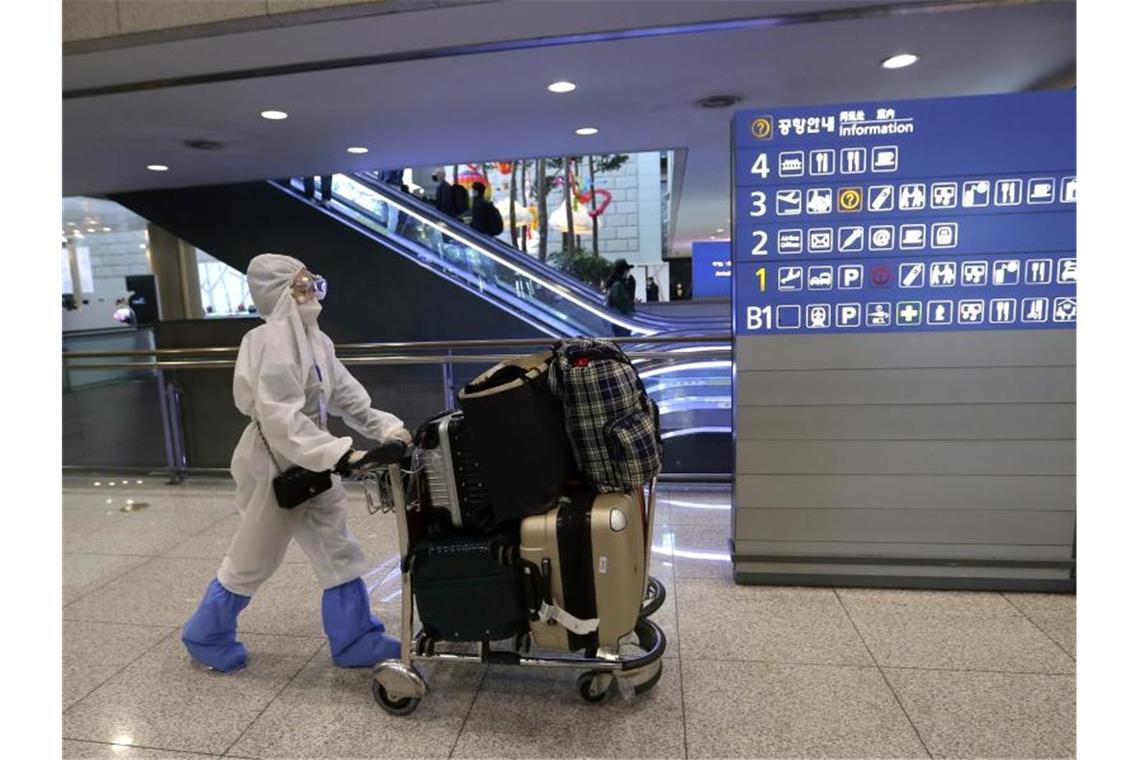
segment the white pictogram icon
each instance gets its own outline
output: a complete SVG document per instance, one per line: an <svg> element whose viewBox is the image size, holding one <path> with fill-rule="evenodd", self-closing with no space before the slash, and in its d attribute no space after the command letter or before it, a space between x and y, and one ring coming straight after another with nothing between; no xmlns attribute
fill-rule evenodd
<svg viewBox="0 0 1140 760"><path fill-rule="evenodd" d="M993 299L990 303L990 322L999 324L1010 323L1016 321L1017 315L1017 303L1016 299Z"/></svg>
<svg viewBox="0 0 1140 760"><path fill-rule="evenodd" d="M995 191L994 206L1012 206L1021 204L1022 200L1022 187L1023 181L1020 179L1004 179L995 181Z"/></svg>
<svg viewBox="0 0 1140 760"><path fill-rule="evenodd" d="M869 250L888 250L894 247L894 229L893 225L882 225L878 226L871 226L869 230L870 239Z"/></svg>
<svg viewBox="0 0 1140 760"><path fill-rule="evenodd" d="M1065 203L1075 203L1077 198L1077 181L1075 176L1071 176L1062 178L1061 185L1061 189L1060 202Z"/></svg>
<svg viewBox="0 0 1140 760"><path fill-rule="evenodd" d="M838 287L841 289L862 289L864 280L864 270L862 265L858 264L852 265L842 265L838 267Z"/></svg>
<svg viewBox="0 0 1140 760"><path fill-rule="evenodd" d="M877 327L882 326L887 326L891 324L891 304L883 302L873 302L867 304L866 321L867 326Z"/></svg>
<svg viewBox="0 0 1140 760"><path fill-rule="evenodd" d="M958 302L958 322L961 324L979 324L984 321L985 307L985 300L963 300Z"/></svg>
<svg viewBox="0 0 1140 760"><path fill-rule="evenodd" d="M935 248L952 248L958 245L958 222L933 223L930 228L931 246Z"/></svg>
<svg viewBox="0 0 1140 760"><path fill-rule="evenodd" d="M840 227L838 230L838 243L837 247L839 252L855 252L862 251L864 247L864 228L860 226L853 227Z"/></svg>
<svg viewBox="0 0 1140 760"><path fill-rule="evenodd" d="M834 149L811 150L809 157L809 174L818 176L835 174L835 153Z"/></svg>
<svg viewBox="0 0 1140 760"><path fill-rule="evenodd" d="M947 300L941 300L937 301L930 301L926 303L927 323L932 325L941 324L951 324L953 321L953 301Z"/></svg>
<svg viewBox="0 0 1140 760"><path fill-rule="evenodd" d="M1022 322L1044 322L1048 320L1049 314L1049 299L1044 297L1022 298L1022 307L1021 318Z"/></svg>
<svg viewBox="0 0 1140 760"><path fill-rule="evenodd" d="M897 303L896 310L896 325L908 326L921 324L922 318L922 303L917 301L906 301Z"/></svg>
<svg viewBox="0 0 1140 760"><path fill-rule="evenodd" d="M815 304L807 306L807 327L810 329L819 329L830 327L831 308L829 304Z"/></svg>
<svg viewBox="0 0 1140 760"><path fill-rule="evenodd" d="M803 231L800 229L783 229L778 232L777 241L777 249L779 254L797 254L802 252L803 248Z"/></svg>
<svg viewBox="0 0 1140 760"><path fill-rule="evenodd" d="M872 211L889 211L894 209L894 185L883 185L881 186L870 186L867 193L868 203L868 209Z"/></svg>
<svg viewBox="0 0 1140 760"><path fill-rule="evenodd" d="M830 228L813 228L808 230L808 249L810 253L824 253L831 252L833 245L833 230Z"/></svg>
<svg viewBox="0 0 1140 760"><path fill-rule="evenodd" d="M999 286L1014 285L1019 284L1020 280L1020 262L1017 260L996 260L993 265L992 278L992 283Z"/></svg>
<svg viewBox="0 0 1140 760"><path fill-rule="evenodd" d="M1075 297L1059 297L1054 299L1053 318L1054 322L1066 323L1075 321L1077 308Z"/></svg>
<svg viewBox="0 0 1140 760"><path fill-rule="evenodd" d="M974 180L962 182L962 208L973 208L990 206L990 199L991 183L987 180Z"/></svg>
<svg viewBox="0 0 1140 760"><path fill-rule="evenodd" d="M807 192L806 209L808 214L827 214L832 212L833 192L831 188L809 188Z"/></svg>
<svg viewBox="0 0 1140 760"><path fill-rule="evenodd" d="M803 289L803 266L781 266L778 270L778 281L777 286L779 291L798 291Z"/></svg>
<svg viewBox="0 0 1140 760"><path fill-rule="evenodd" d="M799 329L801 322L801 308L799 304L777 305L777 323L776 325L778 329Z"/></svg>
<svg viewBox="0 0 1140 760"><path fill-rule="evenodd" d="M955 285L957 280L957 266L956 262L933 262L929 264L929 283L931 287L951 287Z"/></svg>
<svg viewBox="0 0 1140 760"><path fill-rule="evenodd" d="M1036 285L1049 284L1052 278L1052 268L1053 262L1049 259L1034 259L1026 262L1026 267L1024 280L1026 284L1032 284Z"/></svg>
<svg viewBox="0 0 1140 760"><path fill-rule="evenodd" d="M988 262L980 261L973 262L964 262L961 266L961 281L963 286L983 286L987 284L988 278Z"/></svg>
<svg viewBox="0 0 1140 760"><path fill-rule="evenodd" d="M900 288L918 288L923 287L925 280L925 264L922 262L900 263L898 276Z"/></svg>
<svg viewBox="0 0 1140 760"><path fill-rule="evenodd" d="M779 163L778 172L780 177L799 177L804 175L804 151L789 151L779 153Z"/></svg>
<svg viewBox="0 0 1140 760"><path fill-rule="evenodd" d="M776 196L776 214L782 216L802 214L802 194L800 189L786 189L777 191Z"/></svg>
<svg viewBox="0 0 1140 760"><path fill-rule="evenodd" d="M1048 177L1044 178L1033 178L1028 181L1026 202L1030 204L1043 204L1052 203L1055 198L1055 179Z"/></svg>
<svg viewBox="0 0 1140 760"><path fill-rule="evenodd" d="M846 327L858 327L861 323L861 305L857 303L842 303L836 305L836 326L841 328Z"/></svg>
<svg viewBox="0 0 1140 760"><path fill-rule="evenodd" d="M905 224L900 226L899 231L899 247L905 249L914 249L926 247L926 226L923 224Z"/></svg>
<svg viewBox="0 0 1140 760"><path fill-rule="evenodd" d="M808 290L829 290L833 288L834 282L834 276L833 267L829 266L813 266L808 268Z"/></svg>
<svg viewBox="0 0 1140 760"><path fill-rule="evenodd" d="M1058 265L1057 284L1069 284L1077 282L1077 260L1074 258L1064 258L1058 260Z"/></svg>
<svg viewBox="0 0 1140 760"><path fill-rule="evenodd" d="M898 146L877 146L872 148L871 168L872 172L892 172L898 169Z"/></svg>
<svg viewBox="0 0 1140 760"><path fill-rule="evenodd" d="M930 204L931 208L953 208L957 206L958 188L957 183L951 182L947 183L933 183L931 186L931 193Z"/></svg>
<svg viewBox="0 0 1140 760"><path fill-rule="evenodd" d="M866 149L861 147L856 148L846 148L842 149L840 159L840 169L843 174L859 174L866 171Z"/></svg>
<svg viewBox="0 0 1140 760"><path fill-rule="evenodd" d="M898 206L899 210L919 210L925 208L926 204L925 186L920 183L915 184L904 184L899 186Z"/></svg>

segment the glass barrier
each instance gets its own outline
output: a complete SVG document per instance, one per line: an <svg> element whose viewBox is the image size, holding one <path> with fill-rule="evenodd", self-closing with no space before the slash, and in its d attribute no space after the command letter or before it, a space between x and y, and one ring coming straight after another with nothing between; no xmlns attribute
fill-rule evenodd
<svg viewBox="0 0 1140 760"><path fill-rule="evenodd" d="M389 245L464 287L497 302L552 336L612 336L612 324L617 323L637 334L652 334L652 330L643 329L591 300L580 296L564 285L547 282L516 262L462 238L442 224L404 202L397 202L347 175L333 175L332 190L333 208L337 213L386 240ZM303 191L303 182L294 179L291 186L294 191Z"/></svg>

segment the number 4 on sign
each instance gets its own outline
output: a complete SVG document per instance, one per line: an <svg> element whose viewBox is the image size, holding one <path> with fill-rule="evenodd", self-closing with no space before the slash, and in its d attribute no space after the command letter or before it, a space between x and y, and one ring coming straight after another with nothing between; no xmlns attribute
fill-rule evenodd
<svg viewBox="0 0 1140 760"><path fill-rule="evenodd" d="M767 153L759 153L751 169L751 173L765 178L769 175L768 160Z"/></svg>
<svg viewBox="0 0 1140 760"><path fill-rule="evenodd" d="M758 281L758 287L760 292L766 292L766 267L761 267L757 269L756 274Z"/></svg>

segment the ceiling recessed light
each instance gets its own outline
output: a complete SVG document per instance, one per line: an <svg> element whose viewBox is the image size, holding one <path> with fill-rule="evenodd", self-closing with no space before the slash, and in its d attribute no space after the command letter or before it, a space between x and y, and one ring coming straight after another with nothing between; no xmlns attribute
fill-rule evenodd
<svg viewBox="0 0 1140 760"><path fill-rule="evenodd" d="M87 231L89 233L93 233L97 231L93 228L88 228Z"/></svg>
<svg viewBox="0 0 1140 760"><path fill-rule="evenodd" d="M570 92L576 89L576 85L574 83L567 81L558 81L548 85L548 90L552 92L561 94Z"/></svg>
<svg viewBox="0 0 1140 760"><path fill-rule="evenodd" d="M146 249L146 244L139 244L139 248L142 249Z"/></svg>
<svg viewBox="0 0 1140 760"><path fill-rule="evenodd" d="M288 118L288 114L286 112L278 110L265 110L260 113L261 117L268 120L283 120Z"/></svg>
<svg viewBox="0 0 1140 760"><path fill-rule="evenodd" d="M354 154L365 154L369 152L369 150L367 147L359 146L348 147L347 152Z"/></svg>
<svg viewBox="0 0 1140 760"><path fill-rule="evenodd" d="M156 172L163 172L168 171L169 167L165 165L159 164L151 164L146 167L148 170Z"/></svg>
<svg viewBox="0 0 1140 760"><path fill-rule="evenodd" d="M111 228L106 226L105 226L101 228L103 232L111 232Z"/></svg>
<svg viewBox="0 0 1140 760"><path fill-rule="evenodd" d="M889 69L897 69L907 67L916 63L920 58L916 55L907 53L903 53L887 58L881 62L881 67Z"/></svg>
<svg viewBox="0 0 1140 760"><path fill-rule="evenodd" d="M716 231L718 233L722 233L724 232L724 228L717 228Z"/></svg>
<svg viewBox="0 0 1140 760"><path fill-rule="evenodd" d="M592 135L597 134L599 130L594 127L583 127L575 130L575 134L582 136L588 136Z"/></svg>

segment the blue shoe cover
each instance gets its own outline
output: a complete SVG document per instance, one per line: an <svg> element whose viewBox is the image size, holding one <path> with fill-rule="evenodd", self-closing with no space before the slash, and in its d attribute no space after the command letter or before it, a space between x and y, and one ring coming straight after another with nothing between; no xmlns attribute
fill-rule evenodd
<svg viewBox="0 0 1140 760"><path fill-rule="evenodd" d="M329 640L331 656L336 665L346 668L359 667L370 667L382 661L400 657L400 642L384 633L386 627L372 614L370 602L365 584L360 578L326 590L322 598L322 619L325 632Z"/></svg>
<svg viewBox="0 0 1140 760"><path fill-rule="evenodd" d="M246 665L247 654L245 647L236 640L237 616L250 603L250 597L236 594L226 590L215 577L209 585L198 608L182 629L182 640L193 659L211 668L224 672L231 672Z"/></svg>

